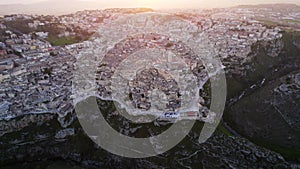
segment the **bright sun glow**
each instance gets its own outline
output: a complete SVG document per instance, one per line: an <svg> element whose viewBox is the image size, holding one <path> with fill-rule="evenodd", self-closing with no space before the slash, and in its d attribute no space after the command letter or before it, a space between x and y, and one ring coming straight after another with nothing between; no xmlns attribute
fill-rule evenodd
<svg viewBox="0 0 300 169"><path fill-rule="evenodd" d="M140 7L161 8L195 8L216 7L228 7L237 5L248 4L253 4L274 3L281 3L284 1L282 0L245 0L241 1L237 0L221 0L223 1L217 0L127 0L127 1L126 3L130 4L131 7ZM285 0L285 3L299 3L300 1L298 0ZM117 4L121 3L123 3L123 5L125 0L113 0L110 2L113 2Z"/></svg>
<svg viewBox="0 0 300 169"><path fill-rule="evenodd" d="M102 8L100 9L109 8L120 8L143 7L147 7L155 9L168 8L210 8L229 7L238 5L255 4L259 4L282 3L294 3L300 5L300 0L4 0L0 0L0 4L16 4L14 3L21 4L19 3L26 4L42 2L57 2L56 4L65 4L67 9L70 1L77 5L76 1L87 2L85 3L93 2L95 8ZM75 7L80 8L81 6Z"/></svg>

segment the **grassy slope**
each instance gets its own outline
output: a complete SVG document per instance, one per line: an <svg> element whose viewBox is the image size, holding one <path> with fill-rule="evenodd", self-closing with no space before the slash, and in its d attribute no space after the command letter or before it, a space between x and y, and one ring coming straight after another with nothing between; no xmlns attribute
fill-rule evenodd
<svg viewBox="0 0 300 169"><path fill-rule="evenodd" d="M60 37L62 38L56 37L50 37L46 39L46 40L52 44L54 46L60 46L73 44L78 42L75 38L71 37Z"/></svg>

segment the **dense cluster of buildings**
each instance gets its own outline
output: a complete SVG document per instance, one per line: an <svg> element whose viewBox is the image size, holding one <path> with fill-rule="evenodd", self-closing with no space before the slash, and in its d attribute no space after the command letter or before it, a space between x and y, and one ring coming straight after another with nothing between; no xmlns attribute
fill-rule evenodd
<svg viewBox="0 0 300 169"><path fill-rule="evenodd" d="M152 68L149 69L146 69L142 71L137 74L136 78L129 83L130 89L131 98L136 108L140 108L143 109L148 110L151 108L150 95L149 91L154 90L152 89L157 89L161 91L166 95L168 102L166 106L166 110L173 111L181 106L180 89L177 83L171 76L166 73L160 72L158 69Z"/></svg>
<svg viewBox="0 0 300 169"><path fill-rule="evenodd" d="M36 33L18 35L8 30L8 31L4 32L6 33L5 42L6 46L10 48L10 49L14 51L9 53L15 53L20 56L24 58L40 58L45 56L49 56L52 49L52 47L50 43L44 40L43 39L47 37L47 33L43 32L34 32ZM33 38L34 35L37 38Z"/></svg>
<svg viewBox="0 0 300 169"><path fill-rule="evenodd" d="M6 32L5 41L1 43L2 50L6 52L0 56L0 94L0 118L8 120L20 116L31 114L43 114L48 113L53 114L57 114L62 125L67 125L64 119L66 115L73 112L73 107L71 98L72 78L73 65L75 61L75 56L81 48L85 47L85 43L80 43L61 47L57 46L54 47L48 42L38 35L40 33L34 33L18 35L8 30Z"/></svg>
<svg viewBox="0 0 300 169"><path fill-rule="evenodd" d="M268 55L273 57L277 56L283 47L283 43L279 40L283 37L281 33L283 29L279 25L275 26L271 26L257 19L260 14L264 15L264 12L270 12L269 9L261 9L258 13L256 8L229 8L227 9L221 9L207 10L195 12L191 14L185 11L185 13L171 12L180 17L187 19L196 24L208 35L210 40L214 44L218 51L223 63L227 67L227 71L242 71L243 69L242 64L252 59L248 56L252 51L252 45L256 43L265 41L267 45L272 47L272 50L268 51ZM296 20L298 18L293 18Z"/></svg>
<svg viewBox="0 0 300 169"><path fill-rule="evenodd" d="M69 113L71 113L73 109L70 98L71 92L71 82L74 58L74 57L66 53L65 55L57 56L46 56L42 58L32 59L21 59L23 62L16 65L16 64L21 58L17 57L12 58L13 65L10 69L6 69L7 73L2 72L1 79L1 94L0 98L1 102L1 118L8 119L27 114L52 113L56 113L62 117Z"/></svg>
<svg viewBox="0 0 300 169"><path fill-rule="evenodd" d="M28 34L22 34L9 29L4 22L0 22L0 29L5 32L0 43L0 120L5 119L10 119L24 114L45 113L54 113L62 117L73 111L71 96L72 88L72 73L76 59L75 57L81 49L86 47L91 43L85 42L64 46L53 46L44 39L48 37L48 32L44 31L34 31ZM280 41L282 28L276 27L269 27L260 22L255 19L257 15L255 11L248 9L237 9L220 9L205 11L202 10L189 12L168 12L188 20L198 25L199 28L206 33L211 41L215 46L222 60L228 71L235 71L242 69L241 65L251 59L249 57L252 45L259 41L266 41L273 47L269 53L270 57L275 57L283 47ZM194 74L200 80L207 76L203 63L193 53L190 49L180 42L174 42L168 37L151 33L150 35L140 35L134 38L126 39L113 49L107 53L107 60L103 60L102 65L97 71L97 78L104 81L110 79L120 60L133 52L143 48L168 48L188 61ZM32 20L27 26L33 29L49 25L56 25L61 31L58 35L59 37L76 35L75 29L79 28L90 33L96 32L100 24L110 22L122 15L141 12L150 10L130 10L112 9L109 10L84 11L69 15L59 16L41 16L19 15L5 16L4 21L11 21L22 18ZM151 76L154 72L149 70L151 72L142 72L131 84L133 103L140 108L148 109L149 107L147 88L156 87L161 87L165 93L169 93L170 101L170 109L180 106L180 94L176 86L176 82L167 80L159 74ZM148 78L157 79L161 79L153 83L150 81L144 84L145 89L136 90L140 87L133 84L139 84L144 79L146 82ZM98 81L100 96L102 92L107 92L107 84ZM300 16L293 13L288 17L295 16Z"/></svg>
<svg viewBox="0 0 300 169"><path fill-rule="evenodd" d="M129 90L129 97L131 101L126 104L131 104L136 108L143 110L152 110L155 96L153 96L153 92L163 93L163 95L158 96L157 100L167 100L164 102L156 103L160 106L163 106L165 111L183 111L189 108L184 106L183 107L182 98L183 92L181 87L187 89L184 94L190 98L195 98L195 93L191 93L187 85L180 86L169 72L172 71L179 75L179 79L183 80L186 76L186 72L182 69L178 70L173 66L167 64L168 57L163 55L162 53L147 53L145 50L144 56L135 56L137 60L128 61L128 67L133 68L129 71L121 69L121 75L116 75L121 77L120 81L114 79L113 83L121 83L117 86L119 91ZM171 37L159 35L159 34L152 33L133 36L120 42L112 49L108 52L99 65L97 70L96 81L99 86L98 89L100 96L104 98L113 92L111 87L112 83L112 77L116 74L116 70L120 69L120 64L129 57L133 57L134 54L140 50L154 49L162 50L166 50L170 51L187 63L191 74L193 74L196 78L197 84L193 87L201 86L208 80L207 76L208 76L202 61L189 47L182 42L176 42ZM150 63L149 68L144 70L136 70L142 63L145 67L149 62L149 58L155 59L155 62ZM204 99L200 96L199 103L199 109L203 110L203 114L209 115L209 110L204 110L202 106ZM133 71L135 71L135 78L130 80L123 77L131 76L127 74ZM126 83L128 81L129 89L128 89L121 84ZM152 66L156 66L166 70L159 70ZM186 82L180 82L187 84ZM155 111L153 114L157 114Z"/></svg>

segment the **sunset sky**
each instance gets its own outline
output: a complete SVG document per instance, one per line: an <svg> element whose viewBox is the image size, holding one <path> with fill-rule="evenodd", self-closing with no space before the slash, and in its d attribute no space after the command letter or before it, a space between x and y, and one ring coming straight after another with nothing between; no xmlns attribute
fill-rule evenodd
<svg viewBox="0 0 300 169"><path fill-rule="evenodd" d="M144 6L142 7L161 8L201 8L222 7L226 7L244 4L254 4L277 3L294 3L300 5L300 0L79 0L82 1L95 1L101 6L102 2L104 7L139 7ZM35 3L43 1L54 1L61 2L58 0L0 0L0 4L26 4Z"/></svg>

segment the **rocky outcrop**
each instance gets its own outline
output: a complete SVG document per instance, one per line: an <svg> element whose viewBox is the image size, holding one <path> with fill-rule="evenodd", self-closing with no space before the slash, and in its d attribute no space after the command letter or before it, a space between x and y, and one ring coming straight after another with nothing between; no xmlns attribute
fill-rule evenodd
<svg viewBox="0 0 300 169"><path fill-rule="evenodd" d="M43 123L35 122L19 131L7 134L1 137L0 143L1 147L0 161L0 165L5 167L6 165L17 166L13 168L31 169L39 166L43 168L51 167L55 161L64 161L69 166L76 165L85 168L97 169L100 168L107 168L107 166L113 166L113 168L145 168L145 166L152 168L164 168L168 167L175 168L197 168L201 167L210 168L253 168L268 167L272 166L282 168L293 168L292 164L287 163L281 155L257 146L247 140L233 136L223 134L219 131L205 143L200 145L197 141L202 124L198 123L188 137L172 150L159 156L145 159L129 159L113 155L100 148L85 135L77 121L67 129L62 129L56 119L47 120ZM140 129L152 134L160 132L161 128L155 132L155 127L148 124L138 127L137 130L133 130L133 124L128 123L122 116L107 114L106 118L115 128L119 124L124 124L115 130L122 129L122 133L132 136L138 134ZM113 103L103 102L101 107L110 110ZM63 166L67 165L61 164L56 167Z"/></svg>
<svg viewBox="0 0 300 169"><path fill-rule="evenodd" d="M264 44L256 46L258 49L255 58L250 66L251 68L247 74L249 79L244 79L244 81L240 81L239 85L246 86L237 95L235 100L229 104L225 114L225 121L238 132L255 143L266 147L281 153L286 157L293 160L299 161L299 151L300 147L299 143L300 139L299 134L299 102L300 98L299 95L300 91L298 79L299 79L300 60L299 56L300 48L292 44L296 42L300 39L296 34L286 33L283 38L284 45L278 56L274 57L267 55L273 46Z"/></svg>

